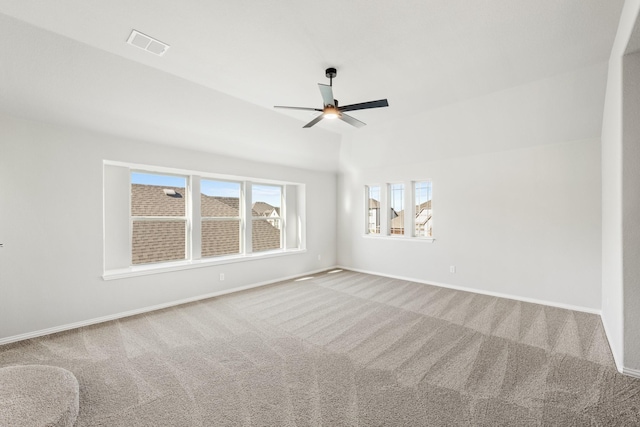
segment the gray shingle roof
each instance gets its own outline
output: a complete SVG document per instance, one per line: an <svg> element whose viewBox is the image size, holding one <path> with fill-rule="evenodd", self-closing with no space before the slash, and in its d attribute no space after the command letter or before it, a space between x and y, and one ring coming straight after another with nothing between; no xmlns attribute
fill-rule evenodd
<svg viewBox="0 0 640 427"><path fill-rule="evenodd" d="M163 261L181 260L185 259L185 237L186 233L185 228L186 221L134 221L132 232L132 264L142 264Z"/></svg>
<svg viewBox="0 0 640 427"><path fill-rule="evenodd" d="M138 264L185 259L185 221L150 221L134 220L132 234L132 264ZM186 194L184 188L135 184L131 185L131 212L133 216L185 216ZM202 220L202 257L208 257L235 254L240 253L240 237L239 220ZM239 217L239 198L201 195L201 217ZM280 230L272 225L268 220L253 221L252 238L253 249L255 252L280 248ZM260 208L267 207L262 212L270 213L275 207L263 202L259 202ZM165 195L164 189L175 190L176 196ZM251 213L255 216L260 216L255 210Z"/></svg>
<svg viewBox="0 0 640 427"><path fill-rule="evenodd" d="M201 195L201 217L239 217L239 199L230 197L218 197L203 195Z"/></svg>
<svg viewBox="0 0 640 427"><path fill-rule="evenodd" d="M252 230L252 241L253 251L255 252L267 250L280 249L280 230L275 227L267 220L254 220Z"/></svg>
<svg viewBox="0 0 640 427"><path fill-rule="evenodd" d="M240 252L240 237L239 220L217 221L208 221L206 220L202 222L202 242L201 249L202 257L207 257L236 254Z"/></svg>
<svg viewBox="0 0 640 427"><path fill-rule="evenodd" d="M186 197L185 188L135 184L131 184L131 212L132 216L185 216L186 208ZM164 193L163 189L174 190L177 194L174 196L169 196Z"/></svg>

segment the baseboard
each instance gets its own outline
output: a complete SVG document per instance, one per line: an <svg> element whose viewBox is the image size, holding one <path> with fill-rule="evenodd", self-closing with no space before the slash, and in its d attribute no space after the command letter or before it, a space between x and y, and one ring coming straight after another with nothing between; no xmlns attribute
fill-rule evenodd
<svg viewBox="0 0 640 427"><path fill-rule="evenodd" d="M294 275L252 284L216 292L206 294L142 308L86 320L35 331L23 334L0 338L0 345L2 345L48 335L69 330L92 325L145 313L166 308L210 298L259 287L310 275L334 269L338 267L333 266Z"/></svg>
<svg viewBox="0 0 640 427"><path fill-rule="evenodd" d="M385 277L401 280L419 283L468 292L485 295L503 298L542 305L594 314L601 315L601 310L544 300L519 296L497 292L488 291L443 283L430 281L397 275L393 275L372 271L343 266L338 266L335 268L340 268L357 272Z"/></svg>
<svg viewBox="0 0 640 427"><path fill-rule="evenodd" d="M625 375L640 379L640 370L636 369L628 368L623 368L622 373Z"/></svg>

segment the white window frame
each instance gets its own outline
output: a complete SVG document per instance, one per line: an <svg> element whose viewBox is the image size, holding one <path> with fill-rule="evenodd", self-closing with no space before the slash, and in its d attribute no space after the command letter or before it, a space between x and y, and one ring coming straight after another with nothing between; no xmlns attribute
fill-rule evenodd
<svg viewBox="0 0 640 427"><path fill-rule="evenodd" d="M191 206L190 199L190 186L191 177L187 175L165 173L151 172L144 170L131 169L129 176L129 191L131 191L131 174L136 173L140 173L154 175L179 177L185 179L185 192L184 196L185 210L185 216L180 217L176 216L135 216L130 213L129 224L129 240L133 242L133 227L134 221L153 222L163 222L172 221L185 223L185 257L181 260L165 260L154 262L138 264L133 264L133 254L131 250L130 255L130 266L135 266L150 265L171 262L177 262L191 259L192 255L191 230L192 216L189 211Z"/></svg>
<svg viewBox="0 0 640 427"><path fill-rule="evenodd" d="M407 199L406 194L406 187L407 187L405 182L391 182L386 185L387 198L386 198L388 202L385 210L387 214L386 231L387 235L394 238L406 236L407 235L406 218L407 209L406 208ZM405 217L404 225L402 234L392 234L391 223L392 219L390 214L392 208L391 204L392 196L392 187L397 185L402 185L402 212ZM382 205L381 208L382 211Z"/></svg>
<svg viewBox="0 0 640 427"><path fill-rule="evenodd" d="M383 190L384 186L379 184L373 184L369 185L365 185L364 200L365 219L364 230L365 235L373 237L379 237L383 235L382 208L382 204ZM371 188L378 188L380 196L379 205L378 220L379 224L377 233L372 233L370 230L370 207L369 203L370 199L370 192Z"/></svg>
<svg viewBox="0 0 640 427"><path fill-rule="evenodd" d="M411 236L417 239L429 239L433 240L433 232L431 236L418 236L416 232L416 227L415 220L418 213L415 211L418 204L416 198L416 184L421 183L429 183L431 190L431 213L432 217L431 222L433 226L433 181L430 179L423 179L421 180L416 180L411 182L412 196L412 201L411 205L413 222L414 225L412 231Z"/></svg>
<svg viewBox="0 0 640 427"><path fill-rule="evenodd" d="M199 234L200 238L199 259L213 259L227 256L240 255L244 255L247 253L245 249L246 246L244 232L245 212L243 201L245 197L245 182L236 180L217 179L198 176L200 183L198 196L201 197L202 191L201 192L202 181L211 181L232 183L239 184L239 205L238 210L239 216L235 217L202 217L201 213L201 209L198 209L199 222L201 226L206 221L220 221L237 220L239 223L239 250L237 254L228 254L203 257L202 252L201 238L202 234L201 229Z"/></svg>
<svg viewBox="0 0 640 427"><path fill-rule="evenodd" d="M261 182L249 182L252 192L245 197L252 199L250 205L247 209L248 211L246 216L250 221L250 225L246 228L253 227L253 221L269 221L268 217L252 216L253 194L253 185L280 187L280 218L278 219L280 223L280 248L276 249L257 251L259 252L253 252L253 245L252 241L245 244L251 244L251 253L267 253L286 250L286 242L287 240L285 234L286 233L285 214L286 201L285 196L286 186L277 184L273 184Z"/></svg>
<svg viewBox="0 0 640 427"><path fill-rule="evenodd" d="M109 280L219 265L275 257L306 253L306 229L305 184L300 183L188 170L116 161L103 160L104 181L104 245L103 280ZM131 171L163 175L174 175L187 178L186 187L186 217L187 228L185 253L188 259L181 260L131 265L132 244L131 195ZM200 183L201 179L242 183L241 196L241 238L242 253L203 258L201 256L201 220L200 197L194 197L194 193L200 196ZM280 222L281 220L280 249L252 252L252 240L251 189L252 183L259 185L279 186L281 191ZM287 190L290 186L294 192L292 214L296 217L285 219L287 212ZM287 238L287 220L292 224L291 243ZM171 217L159 217L164 220Z"/></svg>
<svg viewBox="0 0 640 427"><path fill-rule="evenodd" d="M364 195L364 211L363 215L364 221L364 233L362 237L386 240L387 239L420 242L435 242L434 236L415 236L415 183L422 182L430 182L432 191L431 195L433 200L433 179L422 179L410 181L391 181L384 184L370 184L364 185L365 190ZM391 235L391 220L390 216L391 208L391 185L402 184L404 187L403 193L404 229L404 234ZM376 187L380 188L380 234L369 233L369 192L371 187ZM433 205L432 207L432 224L433 222Z"/></svg>

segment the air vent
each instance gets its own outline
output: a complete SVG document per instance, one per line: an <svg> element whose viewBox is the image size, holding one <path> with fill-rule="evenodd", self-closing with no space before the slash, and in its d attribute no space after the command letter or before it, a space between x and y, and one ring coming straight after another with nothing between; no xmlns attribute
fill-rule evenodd
<svg viewBox="0 0 640 427"><path fill-rule="evenodd" d="M163 56L169 48L170 46L158 40L139 32L133 29L126 43L154 54L158 56Z"/></svg>

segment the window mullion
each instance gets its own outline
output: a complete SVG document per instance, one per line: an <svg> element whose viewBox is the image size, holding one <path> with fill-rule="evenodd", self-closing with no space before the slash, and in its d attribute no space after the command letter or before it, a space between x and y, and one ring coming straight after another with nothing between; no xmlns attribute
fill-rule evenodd
<svg viewBox="0 0 640 427"><path fill-rule="evenodd" d="M243 243L244 253L246 254L250 254L253 252L252 235L252 188L252 182L246 180L244 184L243 199L244 203L243 206L244 208L242 213L243 215L243 235L244 239Z"/></svg>
<svg viewBox="0 0 640 427"><path fill-rule="evenodd" d="M192 175L191 178L188 203L188 212L190 215L190 232L188 236L190 243L190 249L191 259L197 260L202 258L202 235L201 212L201 180L200 176Z"/></svg>

